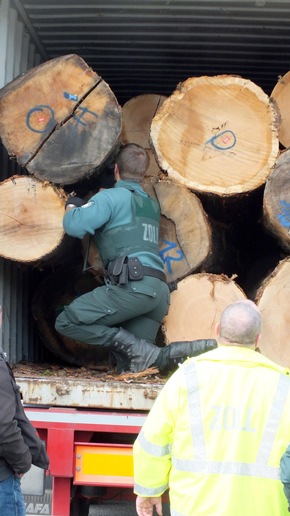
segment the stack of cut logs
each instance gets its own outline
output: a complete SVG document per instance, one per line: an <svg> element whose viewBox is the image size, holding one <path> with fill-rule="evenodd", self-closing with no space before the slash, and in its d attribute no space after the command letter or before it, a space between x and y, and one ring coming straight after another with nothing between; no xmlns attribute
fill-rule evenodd
<svg viewBox="0 0 290 516"><path fill-rule="evenodd" d="M135 142L146 148L150 156L150 166L144 182L144 189L159 201L161 209L160 254L163 259L167 280L175 285L168 314L164 320L158 340L160 346L174 341L214 337L214 328L222 310L231 302L249 297L258 303L263 319L263 336L260 348L265 355L283 365L290 366L290 355L288 301L290 290L290 170L288 109L290 90L288 73L279 81L269 98L259 86L248 80L234 75L205 76L186 79L168 98L155 94L141 95L130 100L121 108L109 85L78 56L68 55L47 62L19 77L0 90L0 137L9 154L23 167L23 173L0 182L0 257L43 270L43 279L34 294L32 310L43 342L57 356L70 364L87 365L102 361L105 357L104 349L62 337L54 330L54 321L60 310L75 297L103 283L102 269L97 249L89 236L82 241L70 238L63 233L62 222L65 201L73 193L87 199L101 187L112 184L112 170L116 154L121 144Z"/></svg>

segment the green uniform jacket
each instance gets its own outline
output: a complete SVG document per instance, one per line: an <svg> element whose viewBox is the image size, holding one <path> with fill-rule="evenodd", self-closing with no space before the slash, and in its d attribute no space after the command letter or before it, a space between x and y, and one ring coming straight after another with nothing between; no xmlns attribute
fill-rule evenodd
<svg viewBox="0 0 290 516"><path fill-rule="evenodd" d="M138 194L147 198L147 195L139 183L132 181L125 181L121 180L116 183L114 188L107 189L100 192L95 195L83 206L66 212L64 216L63 223L64 229L67 234L74 237L83 238L87 233L93 235L104 228L108 232L113 230L130 224L133 220L132 201L132 192L128 189L133 189ZM158 239L156 245L156 251L152 253L144 241L144 251L131 252L125 253L129 256L137 256L143 265L155 268L163 271L164 267L163 262L158 253ZM135 233L132 228L132 235ZM96 237L96 246L98 242ZM134 243L132 241L132 248Z"/></svg>

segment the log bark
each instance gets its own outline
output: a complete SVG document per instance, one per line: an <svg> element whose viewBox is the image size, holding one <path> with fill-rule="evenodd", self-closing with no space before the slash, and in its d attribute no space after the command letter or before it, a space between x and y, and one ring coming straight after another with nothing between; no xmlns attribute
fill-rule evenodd
<svg viewBox="0 0 290 516"><path fill-rule="evenodd" d="M77 55L66 55L46 62L20 76L0 90L0 136L9 154L16 157L18 163L41 180L46 180L61 185L73 184L92 174L117 148L121 129L121 109L108 84Z"/></svg>
<svg viewBox="0 0 290 516"><path fill-rule="evenodd" d="M242 289L236 284L234 280L224 275L220 275L201 273L188 276L178 283L178 289L171 293L171 302L168 314L164 319L162 328L165 344L176 341L183 341L199 339L215 338L215 326L219 321L221 312L231 303L246 298Z"/></svg>
<svg viewBox="0 0 290 516"><path fill-rule="evenodd" d="M205 192L223 196L234 195L252 191L265 183L277 156L279 149L277 126L277 114L269 98L262 89L250 81L236 76L221 75L219 76L190 78L180 84L174 93L165 100L152 121L150 135L159 165L172 179L198 192Z"/></svg>
<svg viewBox="0 0 290 516"><path fill-rule="evenodd" d="M256 297L256 301L261 313L263 324L261 341L259 347L261 351L266 357L283 366L290 368L290 352L289 333L290 327L289 308L290 286L290 259L287 257L279 263L272 273L263 283L257 293Z"/></svg>
<svg viewBox="0 0 290 516"><path fill-rule="evenodd" d="M134 97L125 103L122 109L122 123L121 140L123 144L132 143L138 144L146 148L150 147L149 139L151 122L159 108L167 97L155 94L145 94Z"/></svg>
<svg viewBox="0 0 290 516"><path fill-rule="evenodd" d="M280 155L277 160L274 168L267 180L264 192L263 205L263 222L266 228L277 240L282 248L289 252L290 248L290 172L290 150L284 150Z"/></svg>
<svg viewBox="0 0 290 516"><path fill-rule="evenodd" d="M65 237L62 223L66 196L62 189L36 179L31 176L14 176L0 183L0 256L20 262L31 262L48 260L65 245Z"/></svg>
<svg viewBox="0 0 290 516"><path fill-rule="evenodd" d="M57 357L67 363L74 365L93 367L108 359L108 351L101 346L91 346L85 343L71 339L59 334L55 329L55 321L57 316L62 310L63 306L69 304L76 297L89 291L98 286L98 284L90 273L83 273L79 265L64 269L58 270L47 276L40 282L34 293L32 303L32 313L36 322L40 337L44 345Z"/></svg>
<svg viewBox="0 0 290 516"><path fill-rule="evenodd" d="M271 95L271 99L276 103L280 116L280 121L278 135L280 143L286 148L290 146L290 114L289 110L290 92L290 70L284 76L280 76L277 83L273 89Z"/></svg>

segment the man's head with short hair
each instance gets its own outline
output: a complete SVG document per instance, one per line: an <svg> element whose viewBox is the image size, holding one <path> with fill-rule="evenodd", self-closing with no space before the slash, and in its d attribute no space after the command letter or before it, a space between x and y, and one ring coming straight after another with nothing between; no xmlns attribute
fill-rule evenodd
<svg viewBox="0 0 290 516"><path fill-rule="evenodd" d="M147 153L145 149L139 145L131 143L126 145L121 148L117 156L116 161L115 173L119 172L120 179L139 182L142 182L149 165L149 158Z"/></svg>
<svg viewBox="0 0 290 516"><path fill-rule="evenodd" d="M220 318L220 323L217 325L216 330L221 344L249 346L257 346L261 332L261 315L255 303L249 300L241 300L230 305L223 311Z"/></svg>

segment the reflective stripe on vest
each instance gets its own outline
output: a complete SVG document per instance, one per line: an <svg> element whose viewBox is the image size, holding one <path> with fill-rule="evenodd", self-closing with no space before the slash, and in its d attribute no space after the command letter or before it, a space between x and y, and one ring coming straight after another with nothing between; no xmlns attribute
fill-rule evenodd
<svg viewBox="0 0 290 516"><path fill-rule="evenodd" d="M137 439L142 449L146 451L149 454L158 457L169 455L170 453L171 446L167 445L163 446L159 446L149 442L146 438L144 434L142 428ZM168 489L168 484L160 486L157 488L147 488L138 484L134 481L134 490L142 496L155 496L162 493Z"/></svg>
<svg viewBox="0 0 290 516"><path fill-rule="evenodd" d="M170 507L170 515L173 516L185 516L184 513L181 513L177 511L173 508L172 507L171 505Z"/></svg>
<svg viewBox="0 0 290 516"><path fill-rule="evenodd" d="M276 390L260 444L255 463L226 462L220 461L211 461L207 460L206 455L204 433L198 383L197 373L195 364L193 362L185 366L185 374L187 383L189 400L188 399L190 424L193 446L195 452L196 458L191 460L183 460L172 458L172 465L178 470L190 472L212 474L232 474L246 476L255 476L273 479L280 479L280 471L279 467L269 466L268 461L270 456L285 404L289 391L289 378L284 375L280 375Z"/></svg>
<svg viewBox="0 0 290 516"><path fill-rule="evenodd" d="M141 447L142 448L149 454L155 456L164 456L170 454L170 447L169 445L161 446L150 443L146 438L144 434L143 429L141 429L141 430L138 437L138 441Z"/></svg>
<svg viewBox="0 0 290 516"><path fill-rule="evenodd" d="M160 495L160 493L164 493L168 488L168 484L160 486L157 488L147 488L135 482L134 485L134 491L139 492L137 493L141 496L148 496L152 497L153 496Z"/></svg>

